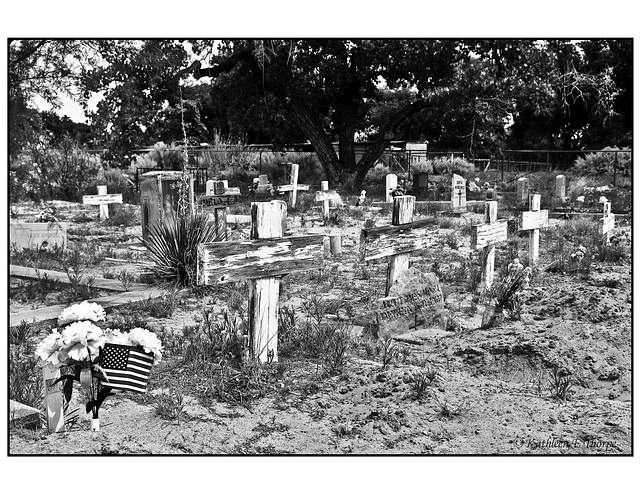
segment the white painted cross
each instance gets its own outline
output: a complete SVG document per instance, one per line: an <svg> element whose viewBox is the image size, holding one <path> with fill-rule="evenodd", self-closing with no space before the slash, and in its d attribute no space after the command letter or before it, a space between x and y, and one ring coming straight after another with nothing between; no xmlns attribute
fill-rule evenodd
<svg viewBox="0 0 640 495"><path fill-rule="evenodd" d="M103 220L109 218L108 205L123 202L122 194L107 194L107 185L97 185L97 195L83 195L83 204L88 205L100 205L100 219Z"/></svg>
<svg viewBox="0 0 640 495"><path fill-rule="evenodd" d="M548 210L540 210L541 198L541 194L530 194L530 200L529 211L522 212L518 220L518 231L529 231L529 259L532 266L537 262L539 255L539 229L548 227L549 223L548 214Z"/></svg>
<svg viewBox="0 0 640 495"><path fill-rule="evenodd" d="M411 252L435 245L435 238L428 236L428 226L434 223L429 220L424 220L413 222L413 212L415 204L415 197L406 195L393 197L392 225L361 230L360 251L361 260L366 261L383 258L389 258L387 277L386 296L401 273L409 267L409 258Z"/></svg>
<svg viewBox="0 0 640 495"><path fill-rule="evenodd" d="M232 241L201 244L198 249L198 258L197 269L199 285L210 285L249 280L249 344L251 355L261 362L277 362L278 300L281 276L290 273L322 268L323 258L323 235L315 235L282 237L283 233L282 224L286 216L287 206L282 200L269 202L254 202L251 206L252 227L250 240Z"/></svg>
<svg viewBox="0 0 640 495"><path fill-rule="evenodd" d="M507 240L507 219L497 220L497 212L498 206L497 201L487 201L485 204L485 223L472 225L471 248L475 250L484 249L484 256L485 263L483 273L483 284L487 289L492 286L494 275L495 251L495 244Z"/></svg>
<svg viewBox="0 0 640 495"><path fill-rule="evenodd" d="M279 192L289 192L288 204L290 208L294 208L296 204L298 191L305 191L309 190L310 186L308 185L298 183L299 168L299 164L291 164L291 168L290 183L285 185L279 186L275 186L275 189Z"/></svg>
<svg viewBox="0 0 640 495"><path fill-rule="evenodd" d="M606 201L603 206L603 218L601 219L602 225L602 232L604 239L605 244L609 244L610 240L611 232L615 227L615 214L611 214L611 201Z"/></svg>

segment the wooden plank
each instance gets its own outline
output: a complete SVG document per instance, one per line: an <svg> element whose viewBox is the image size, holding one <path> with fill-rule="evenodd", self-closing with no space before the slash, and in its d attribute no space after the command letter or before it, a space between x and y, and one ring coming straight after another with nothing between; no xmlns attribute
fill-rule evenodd
<svg viewBox="0 0 640 495"><path fill-rule="evenodd" d="M232 223L233 224L250 224L251 222L251 216L249 215L241 215L227 214L226 219L228 224Z"/></svg>
<svg viewBox="0 0 640 495"><path fill-rule="evenodd" d="M292 184L284 184L286 185L274 186L274 189L278 192L290 192L294 191L294 187ZM311 188L310 187L309 185L301 184L297 184L296 188L295 189L298 191L307 191Z"/></svg>
<svg viewBox="0 0 640 495"><path fill-rule="evenodd" d="M117 194L94 195L83 195L83 204L88 205L105 205L119 203L123 203L123 198L121 193L115 193Z"/></svg>
<svg viewBox="0 0 640 495"><path fill-rule="evenodd" d="M472 226L471 241L471 245L472 249L478 249L503 241L507 240L507 219L502 219L491 223L480 224Z"/></svg>
<svg viewBox="0 0 640 495"><path fill-rule="evenodd" d="M433 225L433 220L428 219L415 222L410 224L397 226L391 225L362 230L360 242L360 256L361 260L366 261L406 253L433 246L437 243L437 238L428 234L435 234L438 228Z"/></svg>
<svg viewBox="0 0 640 495"><path fill-rule="evenodd" d="M549 210L541 210L539 211L526 211L522 212L518 219L518 231L527 230L545 228L549 226Z"/></svg>
<svg viewBox="0 0 640 495"><path fill-rule="evenodd" d="M294 236L276 239L259 239L203 244L199 245L198 280L199 285L208 285L246 280L272 277L300 271L304 271L322 267L323 259L323 235L308 235L306 236Z"/></svg>
<svg viewBox="0 0 640 495"><path fill-rule="evenodd" d="M10 265L9 270L10 276L32 279L37 279L46 277L48 279L68 284L72 283L66 273L51 270L39 269L14 265ZM144 290L149 287L144 284L131 284L126 291L119 280L114 279L94 278L93 286L102 289L120 292L127 292L133 290ZM128 260L118 260L124 262Z"/></svg>
<svg viewBox="0 0 640 495"><path fill-rule="evenodd" d="M209 196L202 195L197 198L196 202L199 207L223 207L239 203L239 197L235 195Z"/></svg>

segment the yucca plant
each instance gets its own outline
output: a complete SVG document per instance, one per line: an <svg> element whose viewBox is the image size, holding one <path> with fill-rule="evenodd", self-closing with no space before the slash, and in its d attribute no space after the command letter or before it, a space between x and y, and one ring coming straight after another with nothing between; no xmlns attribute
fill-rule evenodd
<svg viewBox="0 0 640 495"><path fill-rule="evenodd" d="M190 215L170 217L149 226L149 235L147 239L142 241L155 264L154 271L159 277L183 286L192 286L196 285L197 267L197 256L198 244L219 241L215 222L204 213L197 213Z"/></svg>

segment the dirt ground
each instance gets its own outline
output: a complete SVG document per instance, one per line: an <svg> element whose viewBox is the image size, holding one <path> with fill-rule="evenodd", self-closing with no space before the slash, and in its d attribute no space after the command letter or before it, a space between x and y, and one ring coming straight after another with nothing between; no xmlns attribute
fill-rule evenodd
<svg viewBox="0 0 640 495"><path fill-rule="evenodd" d="M157 414L154 398L167 391L157 385L157 377L172 370L179 374L179 357L169 356L154 370L148 395L121 393L107 399L100 412L101 431L89 432L89 418L83 414L67 432L49 435L28 429L10 429L9 454L514 454L631 454L631 293L632 281L630 260L619 264L595 262L586 280L574 274L544 272L538 275L524 292L521 320L506 320L499 328L479 329L484 305L474 303L463 284L442 282L448 311L461 323L456 332L426 324L397 338L396 345L402 350L396 360L384 368L379 357L353 353L342 375L319 378L317 365L306 359L282 358L284 371L266 396L242 407L186 395L180 419L164 419ZM349 302L356 310L353 328L355 335L366 329L371 313L361 301L372 300L372 293L383 297L386 263L370 263L366 276L356 258L358 235L366 218L375 218L377 226L390 221L374 212L331 229L343 234L343 255L326 259L324 277L296 274L285 277L279 303L297 308L302 297L313 293ZM180 330L193 321L203 302L195 300L177 310L171 318L149 320L150 325ZM565 401L551 396L550 381L554 366L573 377L573 387ZM450 252L445 247L412 258L412 265L430 272L435 261L447 262ZM413 375L427 364L438 371L438 376L421 397L416 396ZM541 241L541 266L553 260L545 250L544 235ZM297 216L292 225L301 233L310 230ZM469 237L460 236L459 254L468 251ZM440 231L444 237L454 229Z"/></svg>

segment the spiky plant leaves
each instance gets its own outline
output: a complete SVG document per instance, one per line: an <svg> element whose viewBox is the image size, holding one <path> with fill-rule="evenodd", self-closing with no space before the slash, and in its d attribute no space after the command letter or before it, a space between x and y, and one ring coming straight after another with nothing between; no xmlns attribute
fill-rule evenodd
<svg viewBox="0 0 640 495"><path fill-rule="evenodd" d="M166 217L160 222L149 225L149 236L143 242L155 264L155 273L161 278L178 283L183 286L192 286L196 285L197 265L197 256L198 244L219 241L215 222L207 214L198 213L181 217Z"/></svg>

